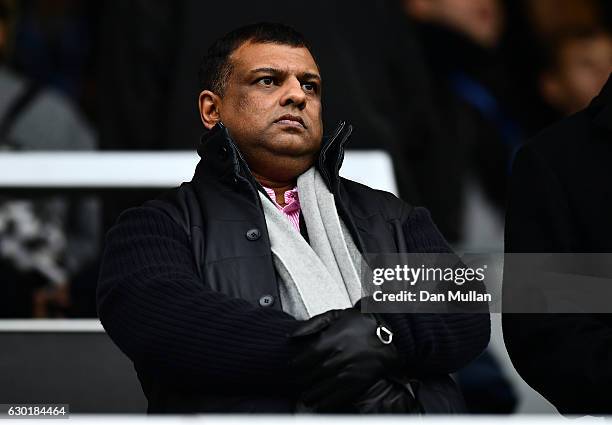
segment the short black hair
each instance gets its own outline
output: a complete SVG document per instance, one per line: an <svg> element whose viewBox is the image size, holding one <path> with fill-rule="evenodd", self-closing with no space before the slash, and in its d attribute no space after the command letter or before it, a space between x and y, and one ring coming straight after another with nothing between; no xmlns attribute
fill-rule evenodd
<svg viewBox="0 0 612 425"><path fill-rule="evenodd" d="M268 43L286 45L293 47L305 47L312 52L311 48L304 36L293 28L283 24L278 23L260 22L235 29L217 40L210 46L201 63L199 71L200 90L209 90L221 96L226 88L226 84L232 70L232 65L230 59L231 54L242 45L247 42L260 43Z"/></svg>

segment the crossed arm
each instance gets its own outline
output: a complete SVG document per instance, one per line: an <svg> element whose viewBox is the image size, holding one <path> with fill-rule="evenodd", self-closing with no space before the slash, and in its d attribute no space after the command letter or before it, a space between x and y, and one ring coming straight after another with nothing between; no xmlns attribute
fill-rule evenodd
<svg viewBox="0 0 612 425"><path fill-rule="evenodd" d="M107 236L97 293L99 317L109 335L124 353L142 369L161 379L187 387L201 386L202 382L224 385L238 384L243 388L295 388L296 379L289 364L299 350L289 335L304 323L283 312L260 307L215 291L199 279L187 237L183 230L162 212L150 207L141 207L125 212ZM395 333L394 342L410 372L419 375L448 373L463 367L483 350L489 339L489 317L482 314L432 315L386 315L385 320Z"/></svg>

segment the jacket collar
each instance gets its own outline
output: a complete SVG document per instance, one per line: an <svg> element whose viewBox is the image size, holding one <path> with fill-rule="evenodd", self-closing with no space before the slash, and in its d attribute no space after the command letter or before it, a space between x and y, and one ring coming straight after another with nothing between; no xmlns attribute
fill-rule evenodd
<svg viewBox="0 0 612 425"><path fill-rule="evenodd" d="M246 179L256 187L260 186L251 173L247 163L239 149L231 137L228 130L222 123L218 123L208 132L202 136L200 144L197 150L201 160L197 167L196 174L200 172L231 184L236 184L242 179ZM316 163L318 169L332 193L337 193L340 178L339 173L344 157L344 150L352 131L352 126L342 120L336 128L331 137L324 137Z"/></svg>
<svg viewBox="0 0 612 425"><path fill-rule="evenodd" d="M612 73L608 80L599 94L591 103L588 109L592 111L593 121L595 124L610 133L612 133Z"/></svg>

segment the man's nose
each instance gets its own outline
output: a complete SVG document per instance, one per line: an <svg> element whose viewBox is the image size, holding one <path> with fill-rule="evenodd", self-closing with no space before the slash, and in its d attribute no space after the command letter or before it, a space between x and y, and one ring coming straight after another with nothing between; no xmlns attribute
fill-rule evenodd
<svg viewBox="0 0 612 425"><path fill-rule="evenodd" d="M282 106L287 106L292 104L298 107L300 110L304 108L306 104L306 95L303 90L301 82L296 78L289 78L285 83L285 89L283 93L280 101Z"/></svg>

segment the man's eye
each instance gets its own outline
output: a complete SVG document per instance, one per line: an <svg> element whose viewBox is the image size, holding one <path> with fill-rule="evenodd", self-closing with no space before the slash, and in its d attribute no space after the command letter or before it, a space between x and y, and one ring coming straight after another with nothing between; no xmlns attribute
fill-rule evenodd
<svg viewBox="0 0 612 425"><path fill-rule="evenodd" d="M269 86L273 85L274 82L272 78L270 77L266 77L259 79L258 83L261 85L265 86Z"/></svg>
<svg viewBox="0 0 612 425"><path fill-rule="evenodd" d="M317 87L315 84L311 83L304 83L302 86L305 91L314 92L315 92Z"/></svg>

